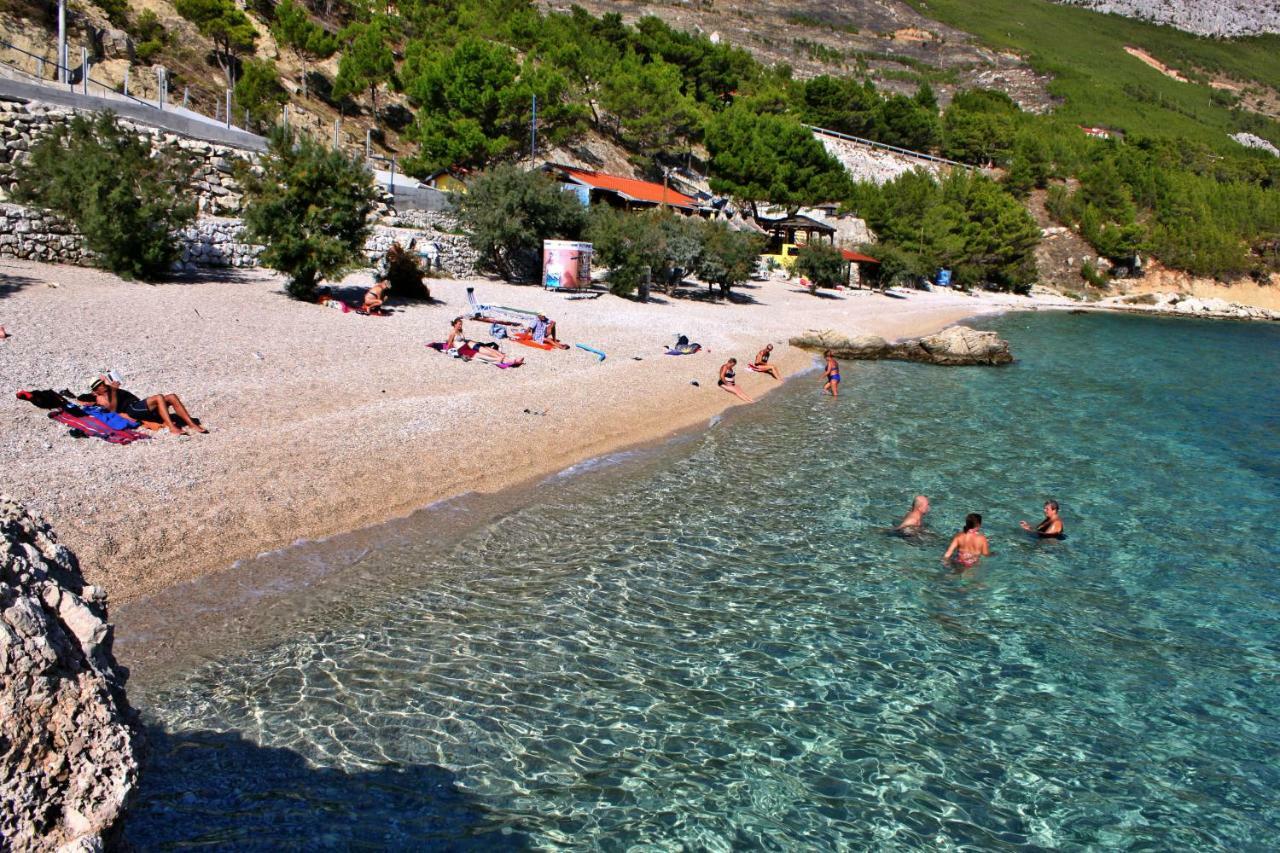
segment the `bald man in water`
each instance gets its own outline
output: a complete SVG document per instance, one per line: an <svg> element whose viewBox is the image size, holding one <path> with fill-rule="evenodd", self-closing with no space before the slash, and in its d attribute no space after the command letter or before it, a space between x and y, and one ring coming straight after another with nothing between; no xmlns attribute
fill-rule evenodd
<svg viewBox="0 0 1280 853"><path fill-rule="evenodd" d="M906 534L916 533L924 528L924 516L930 511L930 501L925 495L917 495L914 499L911 509L902 520L893 530Z"/></svg>

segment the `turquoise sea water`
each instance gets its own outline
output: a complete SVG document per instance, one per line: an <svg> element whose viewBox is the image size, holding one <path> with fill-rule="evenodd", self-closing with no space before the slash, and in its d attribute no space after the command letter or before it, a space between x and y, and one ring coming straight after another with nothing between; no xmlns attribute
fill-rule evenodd
<svg viewBox="0 0 1280 853"><path fill-rule="evenodd" d="M401 536L362 558L372 582L352 590L346 603L309 613L275 642L213 661L149 692L143 711L152 732L152 758L126 833L137 848L580 848L665 850L794 849L1274 849L1280 829L1280 327L1120 317L1017 314L993 322L1021 359L1009 369L949 369L890 363L846 365L840 401L819 398L817 374L799 379L777 397L652 457L549 482L531 503L441 549ZM960 576L938 558L967 511L983 512L996 557ZM918 491L932 496L934 536L912 543L885 533ZM1051 496L1061 500L1068 541L1035 543L1015 527Z"/></svg>

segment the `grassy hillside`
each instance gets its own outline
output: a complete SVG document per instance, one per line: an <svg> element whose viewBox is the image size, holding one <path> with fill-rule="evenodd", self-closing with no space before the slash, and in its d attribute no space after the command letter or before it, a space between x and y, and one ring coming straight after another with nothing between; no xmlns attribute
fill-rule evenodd
<svg viewBox="0 0 1280 853"><path fill-rule="evenodd" d="M1062 117L1082 124L1106 125L1134 133L1192 139L1221 148L1234 147L1227 134L1247 129L1280 145L1280 123L1256 113L1234 108L1234 93L1208 86L1210 77L1237 84L1248 102L1272 101L1280 87L1280 36L1265 36L1231 40L1201 38L1169 27L1037 0L907 0L923 14L973 34L995 48L1023 53L1037 70L1054 75L1051 92L1065 101L1058 111ZM1138 47L1190 78L1190 82L1177 81L1123 51L1126 46Z"/></svg>

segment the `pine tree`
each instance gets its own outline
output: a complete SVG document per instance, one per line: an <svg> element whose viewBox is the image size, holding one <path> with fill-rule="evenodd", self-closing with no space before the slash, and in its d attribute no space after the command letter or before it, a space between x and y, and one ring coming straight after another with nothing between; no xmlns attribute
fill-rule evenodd
<svg viewBox="0 0 1280 853"><path fill-rule="evenodd" d="M240 56L252 52L257 40L257 31L245 13L231 0L176 0L175 9L183 17L195 24L200 33L214 42L215 47L214 56L225 75L227 88L234 88L238 61Z"/></svg>
<svg viewBox="0 0 1280 853"><path fill-rule="evenodd" d="M333 97L340 99L364 90L369 93L373 120L376 128L380 126L377 99L378 89L391 80L395 70L395 59L390 47L390 27L385 17L375 17L371 22L352 24L343 31L342 36L347 46L340 59L338 73L333 86Z"/></svg>
<svg viewBox="0 0 1280 853"><path fill-rule="evenodd" d="M275 9L272 31L279 43L291 49L297 58L301 67L301 86L303 98L307 96L308 63L331 56L337 49L337 40L311 19L305 6L295 0L283 0Z"/></svg>

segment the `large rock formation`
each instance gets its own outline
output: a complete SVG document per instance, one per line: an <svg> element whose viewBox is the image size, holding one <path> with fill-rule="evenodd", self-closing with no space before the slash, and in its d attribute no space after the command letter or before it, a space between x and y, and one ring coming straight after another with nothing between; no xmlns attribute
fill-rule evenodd
<svg viewBox="0 0 1280 853"><path fill-rule="evenodd" d="M7 496L0 496L0 721L0 849L18 851L101 850L137 780L135 730L123 690L124 676L113 661L104 590L84 584L74 554L56 542L50 527Z"/></svg>
<svg viewBox="0 0 1280 853"><path fill-rule="evenodd" d="M874 335L864 335L851 338L831 331L810 332L791 338L791 345L806 349L818 351L832 350L836 358L868 360L900 360L941 365L995 365L1012 363L1013 359L1008 342L989 331L979 331L965 326L955 325L933 335L893 342Z"/></svg>

